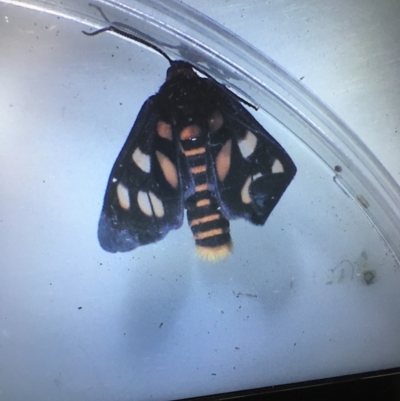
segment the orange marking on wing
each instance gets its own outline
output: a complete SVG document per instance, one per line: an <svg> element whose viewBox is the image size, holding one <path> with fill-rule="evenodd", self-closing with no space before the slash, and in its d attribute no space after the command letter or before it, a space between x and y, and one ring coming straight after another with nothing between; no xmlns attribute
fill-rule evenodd
<svg viewBox="0 0 400 401"><path fill-rule="evenodd" d="M224 145L221 150L217 156L216 161L216 168L218 177L221 182L225 179L228 173L230 168L231 158L231 149L232 141L229 139Z"/></svg>
<svg viewBox="0 0 400 401"><path fill-rule="evenodd" d="M178 175L176 167L168 157L162 153L158 151L156 151L156 155L165 178L172 187L177 188L178 184Z"/></svg>
<svg viewBox="0 0 400 401"><path fill-rule="evenodd" d="M173 137L172 138L172 133L171 126L165 122L163 121L159 121L157 124L157 132L159 136L165 139L172 141Z"/></svg>

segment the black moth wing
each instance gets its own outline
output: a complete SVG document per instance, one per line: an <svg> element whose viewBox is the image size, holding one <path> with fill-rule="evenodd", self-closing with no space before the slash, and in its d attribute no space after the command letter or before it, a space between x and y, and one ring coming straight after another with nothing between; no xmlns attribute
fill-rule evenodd
<svg viewBox="0 0 400 401"><path fill-rule="evenodd" d="M211 179L215 187L214 191L225 217L229 219L243 218L257 225L263 225L296 174L296 167L287 153L273 137L268 133L244 107L236 96L223 86L211 80L217 107L216 113L221 125L219 129L210 134L209 145L209 152L211 156L208 161L209 169L212 173Z"/></svg>
<svg viewBox="0 0 400 401"><path fill-rule="evenodd" d="M98 228L98 239L103 249L109 252L123 252L132 250L139 246L155 242L165 237L170 230L179 228L183 221L183 203L177 157L177 147L175 141L164 138L157 134L159 121L158 98L155 94L145 102L113 167L108 182ZM161 163L167 163L168 171L172 172L169 177L165 177Z"/></svg>

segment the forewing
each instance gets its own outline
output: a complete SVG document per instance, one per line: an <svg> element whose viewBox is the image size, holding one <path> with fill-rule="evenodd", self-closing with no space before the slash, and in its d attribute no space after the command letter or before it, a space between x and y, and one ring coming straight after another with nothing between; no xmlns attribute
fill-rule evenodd
<svg viewBox="0 0 400 401"><path fill-rule="evenodd" d="M171 127L160 120L158 111L157 94L146 101L142 108L120 153L112 169L108 182L98 228L98 239L103 249L110 252L122 252L131 250L139 246L158 241L164 237L172 229L177 229L182 225L183 217L183 206L177 157L177 146L172 135Z"/></svg>
<svg viewBox="0 0 400 401"><path fill-rule="evenodd" d="M296 167L287 153L279 144L255 119L244 107L236 96L220 85L215 84L214 96L217 100L215 114L210 120L210 129L209 152L209 166L212 173L210 179L213 183L215 194L219 200L223 212L227 218L245 218L254 224L263 225L296 173ZM220 121L216 125L215 121Z"/></svg>

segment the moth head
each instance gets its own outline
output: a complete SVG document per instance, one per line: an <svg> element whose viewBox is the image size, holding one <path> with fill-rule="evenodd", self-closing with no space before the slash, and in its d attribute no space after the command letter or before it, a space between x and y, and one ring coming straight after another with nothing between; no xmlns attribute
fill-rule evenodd
<svg viewBox="0 0 400 401"><path fill-rule="evenodd" d="M196 73L193 70L192 65L184 61L179 60L177 61L172 61L170 66L167 71L166 80L168 81L177 77L184 77L186 78L197 77Z"/></svg>

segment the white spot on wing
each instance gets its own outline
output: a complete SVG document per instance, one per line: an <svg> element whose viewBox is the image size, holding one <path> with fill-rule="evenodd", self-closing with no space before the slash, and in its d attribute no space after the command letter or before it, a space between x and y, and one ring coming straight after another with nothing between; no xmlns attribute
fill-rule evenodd
<svg viewBox="0 0 400 401"><path fill-rule="evenodd" d="M254 151L256 147L257 143L257 138L252 132L248 131L247 130L245 137L241 140L238 143L239 148L242 155L245 158L249 157Z"/></svg>
<svg viewBox="0 0 400 401"><path fill-rule="evenodd" d="M129 210L130 206L130 202L129 193L128 189L121 183L119 183L116 188L116 190L118 201L122 209Z"/></svg>
<svg viewBox="0 0 400 401"><path fill-rule="evenodd" d="M241 196L242 202L246 204L250 204L252 201L249 190L249 188L252 182L256 181L258 178L262 177L262 174L261 173L257 173L257 174L253 176L249 176L246 180L242 188L241 192Z"/></svg>
<svg viewBox="0 0 400 401"><path fill-rule="evenodd" d="M140 210L147 216L153 216L153 211L155 216L160 218L164 216L164 210L163 205L160 199L156 197L155 193L149 192L139 191L138 194L137 199Z"/></svg>
<svg viewBox="0 0 400 401"><path fill-rule="evenodd" d="M153 214L151 206L149 197L147 193L148 192L140 191L139 190L137 197L138 204L140 209L144 214L148 216L152 216Z"/></svg>
<svg viewBox="0 0 400 401"><path fill-rule="evenodd" d="M241 192L241 196L242 202L246 204L250 204L251 203L251 199L249 191L249 187L252 181L252 177L250 176L246 179L245 183L242 188Z"/></svg>
<svg viewBox="0 0 400 401"><path fill-rule="evenodd" d="M150 201L151 201L155 215L159 218L162 218L164 215L164 210L163 206L162 201L158 198L151 192L149 192Z"/></svg>
<svg viewBox="0 0 400 401"><path fill-rule="evenodd" d="M138 148L136 148L132 155L132 159L141 170L147 173L151 172L150 171L150 156L144 153Z"/></svg>
<svg viewBox="0 0 400 401"><path fill-rule="evenodd" d="M284 168L281 162L277 159L276 159L273 164L272 167L272 173L282 173L284 172Z"/></svg>

